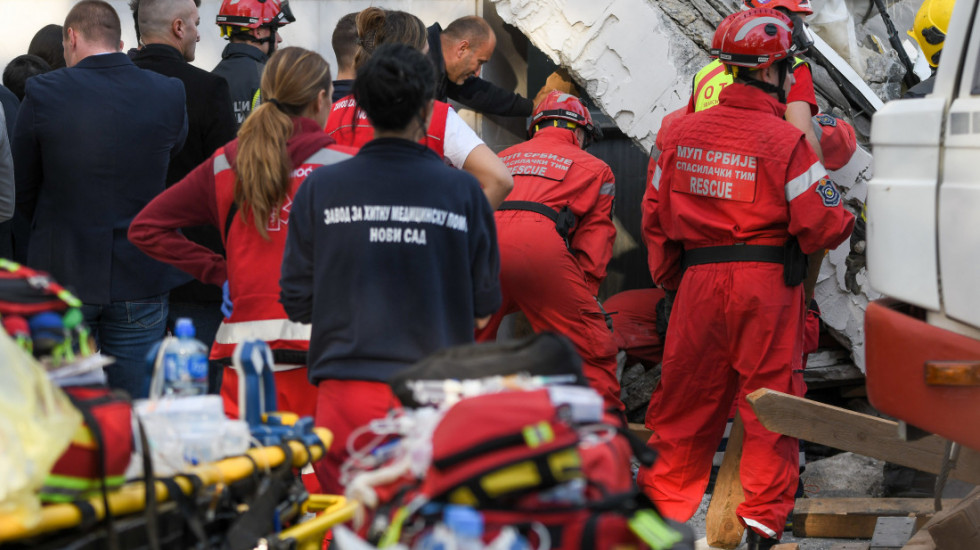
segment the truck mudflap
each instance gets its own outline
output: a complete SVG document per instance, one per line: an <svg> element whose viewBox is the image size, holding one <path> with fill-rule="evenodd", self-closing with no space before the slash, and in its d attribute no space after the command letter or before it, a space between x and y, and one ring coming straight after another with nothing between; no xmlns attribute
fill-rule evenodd
<svg viewBox="0 0 980 550"><path fill-rule="evenodd" d="M923 310L892 299L882 299L868 305L865 321L866 341L866 371L869 400L876 409L919 428L980 451L980 384L971 376L980 360L980 341L925 323ZM949 376L936 376L945 372Z"/></svg>

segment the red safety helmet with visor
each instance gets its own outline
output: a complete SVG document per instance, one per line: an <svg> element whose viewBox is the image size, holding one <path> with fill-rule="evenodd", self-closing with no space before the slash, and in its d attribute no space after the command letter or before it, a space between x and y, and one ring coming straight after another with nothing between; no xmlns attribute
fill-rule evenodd
<svg viewBox="0 0 980 550"><path fill-rule="evenodd" d="M534 110L528 129L529 136L532 137L539 127L543 126L543 121L554 120L554 125L571 129L580 126L586 131L586 141L582 147L587 147L591 142L601 138L601 129L595 125L588 109L580 99L572 95L554 89L542 100ZM565 126L559 126L559 121L566 121Z"/></svg>
<svg viewBox="0 0 980 550"><path fill-rule="evenodd" d="M216 24L220 26L222 36L227 37L236 32L252 30L262 27L268 27L274 31L280 27L295 21L289 5L288 0L223 0L216 18ZM255 40L261 42L271 40L275 40L274 35L266 39Z"/></svg>

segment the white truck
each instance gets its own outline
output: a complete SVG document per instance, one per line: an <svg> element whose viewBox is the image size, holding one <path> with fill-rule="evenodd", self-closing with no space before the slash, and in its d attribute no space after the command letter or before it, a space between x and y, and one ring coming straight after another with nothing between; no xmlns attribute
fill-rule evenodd
<svg viewBox="0 0 980 550"><path fill-rule="evenodd" d="M865 318L868 397L877 409L920 429L980 451L980 0L958 0L954 9L938 69L933 93L923 98L889 102L874 115L871 134L874 157L874 175L869 184L867 207L867 264L871 286L890 298L870 304Z"/></svg>

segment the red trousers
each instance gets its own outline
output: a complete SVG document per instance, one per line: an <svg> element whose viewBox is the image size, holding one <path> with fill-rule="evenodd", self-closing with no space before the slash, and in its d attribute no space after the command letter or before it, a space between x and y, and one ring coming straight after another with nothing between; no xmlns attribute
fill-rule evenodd
<svg viewBox="0 0 980 550"><path fill-rule="evenodd" d="M595 299L585 282L583 273L557 233L552 221L540 215L516 216L497 226L501 265L502 305L486 327L476 333L477 341L493 340L503 317L518 310L524 313L535 332L554 331L569 338L584 361L584 373L590 384L603 398L608 409L624 410L620 397L620 386L616 376L616 348L610 331Z"/></svg>
<svg viewBox="0 0 980 550"><path fill-rule="evenodd" d="M306 367L291 370L274 372L276 388L277 410L282 411L287 411L295 413L301 417L308 416L313 418L315 410L315 388L308 380ZM236 371L232 368L225 368L222 377L222 382L220 391L226 415L231 418L239 418L238 395L238 380ZM321 493L320 486L313 474L307 471L302 476L303 482L308 491L313 494Z"/></svg>
<svg viewBox="0 0 980 550"><path fill-rule="evenodd" d="M332 431L334 437L333 442L325 458L314 465L315 472L324 493L344 495L344 487L340 481L341 467L348 457L348 438L354 430L367 424L372 420L385 417L390 410L401 406L388 385L380 382L349 380L325 380L318 383L315 422L315 426L327 428Z"/></svg>
<svg viewBox="0 0 980 550"><path fill-rule="evenodd" d="M687 522L697 509L709 481L712 459L722 437L732 400L736 398L745 429L740 474L746 500L735 510L742 523L767 537L780 537L793 504L798 482L798 440L768 431L761 425L744 396L763 387L801 397L805 391L799 371L803 352L804 303L802 286L788 287L783 283L781 265L749 262L735 262L694 266L686 270L673 308L667 334L661 381L648 410L646 426L654 431L649 442L660 454L652 469L640 471L638 483L666 517Z"/></svg>

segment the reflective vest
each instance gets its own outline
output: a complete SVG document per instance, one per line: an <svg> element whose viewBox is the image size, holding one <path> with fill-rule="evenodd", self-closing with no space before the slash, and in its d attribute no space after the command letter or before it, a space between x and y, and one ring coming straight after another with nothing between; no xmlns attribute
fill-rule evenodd
<svg viewBox="0 0 980 550"><path fill-rule="evenodd" d="M705 110L718 104L719 100L719 95L722 89L733 82L733 76L726 71L724 66L719 60L715 59L696 74L693 81L694 112ZM795 57L793 65L794 69L800 65L807 63L803 58Z"/></svg>
<svg viewBox="0 0 980 550"><path fill-rule="evenodd" d="M217 206L223 238L227 253L228 279L234 283L230 290L233 307L232 315L223 321L217 332L210 357L213 361L231 357L237 344L249 340L263 340L272 348L275 361L274 370L287 370L305 365L311 330L310 325L290 321L279 301L279 269L284 251L292 198L309 173L319 167L348 159L351 155L327 148L319 149L292 170L290 180L290 191L275 216L271 216L266 227L268 238L263 238L251 224L244 222L234 203L235 174L226 154L226 148L221 148L214 158L214 176Z"/></svg>
<svg viewBox="0 0 980 550"><path fill-rule="evenodd" d="M358 108L353 95L349 95L333 103L324 131L340 145L360 148L374 137L374 130L364 111ZM449 104L441 101L435 101L430 123L425 137L419 142L436 152L440 158L444 158L444 144Z"/></svg>

